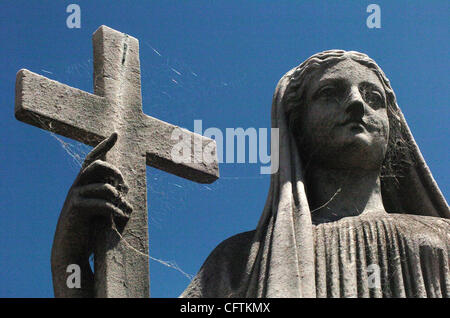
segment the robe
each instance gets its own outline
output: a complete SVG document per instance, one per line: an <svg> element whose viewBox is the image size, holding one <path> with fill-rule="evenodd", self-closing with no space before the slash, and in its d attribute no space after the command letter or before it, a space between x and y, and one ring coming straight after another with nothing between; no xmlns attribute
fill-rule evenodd
<svg viewBox="0 0 450 318"><path fill-rule="evenodd" d="M450 220L436 217L401 214L387 214L383 215L345 217L337 221L313 225L316 297L361 297L365 298L402 297L450 297ZM245 293L242 289L247 260L250 256L252 241L256 231L249 231L231 237L215 248L181 297L246 297Z"/></svg>

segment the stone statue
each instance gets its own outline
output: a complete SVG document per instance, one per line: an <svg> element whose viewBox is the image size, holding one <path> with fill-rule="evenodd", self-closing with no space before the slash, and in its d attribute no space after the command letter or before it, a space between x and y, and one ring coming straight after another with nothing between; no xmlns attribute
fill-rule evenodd
<svg viewBox="0 0 450 318"><path fill-rule="evenodd" d="M450 251L450 210L426 164L399 108L388 79L373 60L361 53L333 50L316 54L286 74L277 85L272 105L272 128L279 128L279 171L271 176L271 183L265 207L256 230L239 234L224 241L213 251L181 297L450 297L449 255ZM118 168L101 160L116 141L113 135L94 149L76 180L67 197L56 231L53 255L69 255L81 264L87 292L78 296L92 296L92 275L88 263L93 234L91 209L98 216L113 215L125 223L133 208L122 198L128 189ZM64 282L63 271L53 268L54 282ZM372 283L373 274L379 275L379 284ZM63 237L72 244L61 244L57 241Z"/></svg>
<svg viewBox="0 0 450 318"><path fill-rule="evenodd" d="M265 207L256 230L239 234L224 241L212 253L181 297L450 297L449 255L450 251L450 215L449 208L426 164L397 105L394 93L386 76L373 60L361 53L332 50L314 55L282 77L274 94L272 110L272 127L279 128L279 172L272 175L270 188ZM380 284L371 284L372 268L379 268Z"/></svg>

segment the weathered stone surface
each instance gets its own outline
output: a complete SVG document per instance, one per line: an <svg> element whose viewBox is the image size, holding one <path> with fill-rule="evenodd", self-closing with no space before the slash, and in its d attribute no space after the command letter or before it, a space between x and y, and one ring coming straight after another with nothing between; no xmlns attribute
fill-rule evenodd
<svg viewBox="0 0 450 318"><path fill-rule="evenodd" d="M94 146L116 131L119 137L115 145L107 154L107 161L119 169L129 187L129 191L126 198L133 208L131 216L122 233L123 239L119 239L116 233L112 231L111 224L103 223L98 230L100 237L96 245L95 256L95 296L100 297L149 297L148 250L147 208L146 193L146 164L176 175L201 183L211 183L219 177L217 161L210 163L194 161L195 151L191 152L191 163L175 163L171 156L171 150L178 141L171 139L171 133L178 127L146 115L142 111L141 86L138 39L114 30L103 25L93 34L94 57L94 94L90 94L49 79L26 70L19 71L17 75L15 113L17 119L36 126L90 145ZM183 130L193 140L199 140L202 145L210 144L214 140ZM132 250L124 241L131 245Z"/></svg>

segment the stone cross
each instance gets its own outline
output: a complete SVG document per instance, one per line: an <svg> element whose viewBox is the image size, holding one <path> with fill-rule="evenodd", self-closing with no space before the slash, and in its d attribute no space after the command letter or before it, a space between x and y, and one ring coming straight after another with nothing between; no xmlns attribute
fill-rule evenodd
<svg viewBox="0 0 450 318"><path fill-rule="evenodd" d="M102 236L98 239L94 253L95 257L95 297L149 297L148 246L146 175L146 164L181 177L202 183L210 183L216 180L219 174L217 161L206 163L201 160L179 163L171 158L172 147L180 141L173 140L172 133L178 127L146 115L142 111L139 44L137 39L102 25L93 35L94 75L94 94L89 93L76 89L23 69L18 72L16 82L15 116L19 120L81 142L94 146L114 132L118 132L119 138L116 144L108 153L107 161L117 166L121 171L130 189L127 195L127 200L134 207L131 217L122 233L122 237L112 230L111 223L98 231ZM202 147L215 145L215 141L182 129L184 135L200 143ZM198 148L191 143L191 159L198 154Z"/></svg>

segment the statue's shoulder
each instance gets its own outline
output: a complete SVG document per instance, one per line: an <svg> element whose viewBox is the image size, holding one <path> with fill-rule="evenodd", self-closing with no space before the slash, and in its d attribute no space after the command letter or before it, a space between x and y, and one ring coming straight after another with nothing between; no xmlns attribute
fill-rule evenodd
<svg viewBox="0 0 450 318"><path fill-rule="evenodd" d="M223 241L215 248L211 254L211 256L214 254L219 254L221 255L226 254L232 254L235 256L239 256L240 253L247 252L251 245L255 233L255 229L251 231L243 232L232 236Z"/></svg>
<svg viewBox="0 0 450 318"><path fill-rule="evenodd" d="M221 242L210 254L206 260L202 268L204 267L221 268L225 270L229 270L234 272L245 268L246 262L248 259L255 231L255 230L237 234Z"/></svg>
<svg viewBox="0 0 450 318"><path fill-rule="evenodd" d="M188 287L180 297L239 297L238 291L241 286L243 275L245 271L246 265L249 255L255 231L243 232L235 235L221 242L210 254Z"/></svg>

